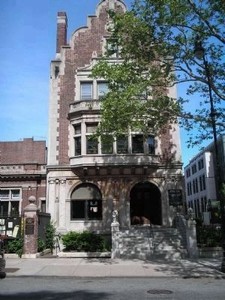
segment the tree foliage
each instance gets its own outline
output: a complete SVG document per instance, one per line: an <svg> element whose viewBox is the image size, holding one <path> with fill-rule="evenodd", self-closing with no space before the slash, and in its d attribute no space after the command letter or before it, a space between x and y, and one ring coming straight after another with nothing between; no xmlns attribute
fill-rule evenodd
<svg viewBox="0 0 225 300"><path fill-rule="evenodd" d="M210 138L211 128L211 123L208 84L211 85L216 113L217 126L218 132L222 132L224 128L225 70L225 32L224 21L225 9L224 0L134 0L132 10L123 14L110 11L109 13L113 24L110 29L109 46L106 53L93 70L93 76L105 78L109 83L109 91L102 102L102 120L99 133L113 132L115 136L131 128L137 128L146 133L157 131L169 122L175 122L177 117L190 132L193 126L198 127L198 134L191 143L200 143L203 139ZM197 35L202 42L207 60L210 77L209 83L203 59L197 59L194 54L194 47ZM181 99L175 100L176 94L167 94L168 89L176 84L180 84L186 92L188 99ZM196 99L196 94L198 98L197 103L192 103L196 107L194 112L188 110L192 99ZM118 58L115 53L119 52ZM188 100L188 105L184 104Z"/></svg>

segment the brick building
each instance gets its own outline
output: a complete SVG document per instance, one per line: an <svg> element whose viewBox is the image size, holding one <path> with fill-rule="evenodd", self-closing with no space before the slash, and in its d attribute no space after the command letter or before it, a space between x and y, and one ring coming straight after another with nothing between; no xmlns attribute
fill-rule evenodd
<svg viewBox="0 0 225 300"><path fill-rule="evenodd" d="M179 130L177 124L169 124L160 135L144 140L142 134L131 132L129 137L114 142L111 147L107 147L102 143L93 141L90 137L95 130L100 120L100 100L102 93L107 90L107 82L101 79L95 80L89 78L93 66L104 51L108 35L107 28L109 21L107 12L108 8L126 11L126 6L122 0L103 0L97 5L95 15L88 17L86 26L75 30L67 44L67 16L65 12L59 12L57 18L57 43L55 59L51 63L49 117L49 135L47 173L48 186L47 195L47 209L55 223L58 231L63 233L72 230L93 230L101 232L110 232L112 217L112 211L116 209L119 214L119 223L124 227L129 227L135 224L153 224L161 226L171 226L173 219L174 210L170 201L175 193L182 190L182 169ZM167 91L170 96L176 97L176 89L173 87Z"/></svg>
<svg viewBox="0 0 225 300"><path fill-rule="evenodd" d="M23 208L29 204L28 198L35 195L36 203L40 210L45 211L46 199L46 160L47 156L46 143L45 141L35 141L31 138L27 138L22 141L4 142L0 142L0 217L8 217L20 216L23 211Z"/></svg>

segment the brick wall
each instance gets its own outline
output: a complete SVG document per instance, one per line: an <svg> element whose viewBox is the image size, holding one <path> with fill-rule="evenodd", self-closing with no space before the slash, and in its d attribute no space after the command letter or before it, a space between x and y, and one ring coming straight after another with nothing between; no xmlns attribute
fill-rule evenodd
<svg viewBox="0 0 225 300"><path fill-rule="evenodd" d="M13 165L22 164L46 164L46 142L44 141L35 141L31 138L27 138L22 141L4 142L0 142L0 164L4 165L9 164L15 164Z"/></svg>
<svg viewBox="0 0 225 300"><path fill-rule="evenodd" d="M67 17L65 12L60 12L58 13L57 22L57 34L56 51L58 53L60 53L61 47L66 45L67 43Z"/></svg>
<svg viewBox="0 0 225 300"><path fill-rule="evenodd" d="M106 26L108 19L107 9L109 8L109 2L105 1L98 7L99 11L98 17L94 16L89 17L89 27L77 31L74 38L72 38L73 44L63 49L65 56L63 56L65 67L59 81L60 92L59 93L59 113L58 126L57 130L59 131L58 145L58 156L59 164L69 164L68 151L68 132L69 122L67 118L69 111L69 105L74 101L75 95L75 76L77 68L83 67L91 62L92 54L95 50L99 56L102 52L103 48L102 42L104 37L107 33Z"/></svg>

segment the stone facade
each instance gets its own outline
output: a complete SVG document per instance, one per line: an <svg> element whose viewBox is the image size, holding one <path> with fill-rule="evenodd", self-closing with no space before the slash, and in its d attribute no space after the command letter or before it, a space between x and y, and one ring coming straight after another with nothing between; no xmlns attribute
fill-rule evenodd
<svg viewBox="0 0 225 300"><path fill-rule="evenodd" d="M168 189L182 190L182 171L179 130L177 124L171 124L156 137L154 153L149 154L147 141L143 141L144 145L142 153L132 153L132 145L135 135L128 136L126 153L119 153L118 145L115 141L112 146L112 153L104 153L101 142L97 145L91 144L88 139L93 129L100 120L100 113L99 84L102 80L91 80L89 76L93 66L104 51L108 34L107 27L109 20L107 11L109 8L123 11L127 10L123 0L102 0L97 6L95 15L87 18L87 26L77 29L67 44L67 19L65 11L58 13L57 22L57 38L56 57L51 63L51 68L49 114L49 134L47 176L48 183L47 196L47 210L51 215L59 232L67 232L71 230L89 230L103 232L111 232L112 211L117 209L120 226L129 227L136 221L142 224L153 224L161 226L171 226L175 209L169 204ZM82 84L87 84L85 88L91 87L91 99L82 98ZM170 96L176 97L176 89L174 87L167 91Z"/></svg>

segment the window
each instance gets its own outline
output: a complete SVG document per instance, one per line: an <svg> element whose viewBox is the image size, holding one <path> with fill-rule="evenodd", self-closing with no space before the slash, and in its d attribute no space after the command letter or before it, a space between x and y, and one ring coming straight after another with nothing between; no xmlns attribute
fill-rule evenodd
<svg viewBox="0 0 225 300"><path fill-rule="evenodd" d="M198 161L198 169L200 170L204 168L204 163L203 159L202 159Z"/></svg>
<svg viewBox="0 0 225 300"><path fill-rule="evenodd" d="M75 156L77 156L81 155L81 124L78 124L74 126L75 138L74 136L75 150Z"/></svg>
<svg viewBox="0 0 225 300"><path fill-rule="evenodd" d="M132 153L144 153L143 140L143 135L132 135Z"/></svg>
<svg viewBox="0 0 225 300"><path fill-rule="evenodd" d="M0 199L9 199L10 195L9 197L9 192L11 191L7 190L0 190Z"/></svg>
<svg viewBox="0 0 225 300"><path fill-rule="evenodd" d="M193 201L189 201L188 206L193 209Z"/></svg>
<svg viewBox="0 0 225 300"><path fill-rule="evenodd" d="M77 156L81 155L81 137L79 136L80 137L75 137L74 141L75 139L75 156Z"/></svg>
<svg viewBox="0 0 225 300"><path fill-rule="evenodd" d="M86 133L95 133L97 129L98 124L96 123L87 123L86 126Z"/></svg>
<svg viewBox="0 0 225 300"><path fill-rule="evenodd" d="M99 124L95 123L87 123L86 126L86 153L89 154L97 154L98 152L98 143L97 139L91 135L96 132L97 126Z"/></svg>
<svg viewBox="0 0 225 300"><path fill-rule="evenodd" d="M107 94L108 90L108 83L106 82L98 82L97 85L97 98L99 99L103 97Z"/></svg>
<svg viewBox="0 0 225 300"><path fill-rule="evenodd" d="M194 195L196 193L195 184L195 180L193 180L192 182L193 190Z"/></svg>
<svg viewBox="0 0 225 300"><path fill-rule="evenodd" d="M78 124L74 126L75 135L80 134L81 134L81 124Z"/></svg>
<svg viewBox="0 0 225 300"><path fill-rule="evenodd" d="M187 182L187 194L188 196L192 195L192 186L190 181L188 184Z"/></svg>
<svg viewBox="0 0 225 300"><path fill-rule="evenodd" d="M87 149L86 153L89 154L97 154L98 152L98 141L94 138L91 136L87 136L86 139L86 145Z"/></svg>
<svg viewBox="0 0 225 300"><path fill-rule="evenodd" d="M110 56L108 57L118 58L119 56L119 50L118 45L116 40L111 38L110 41L108 38L107 43L107 54Z"/></svg>
<svg viewBox="0 0 225 300"><path fill-rule="evenodd" d="M205 175L202 175L202 180L203 190L207 189L206 188Z"/></svg>
<svg viewBox="0 0 225 300"><path fill-rule="evenodd" d="M19 189L1 189L0 192L0 216L18 216L19 214L19 206L21 198L21 190Z"/></svg>
<svg viewBox="0 0 225 300"><path fill-rule="evenodd" d="M110 136L106 136L101 139L101 153L104 154L112 154L113 152L113 140L112 136L108 135Z"/></svg>
<svg viewBox="0 0 225 300"><path fill-rule="evenodd" d="M91 184L86 183L88 184L83 184L74 190L71 196L71 220L101 220L102 218L102 203L101 194L97 187Z"/></svg>
<svg viewBox="0 0 225 300"><path fill-rule="evenodd" d="M197 194L198 192L198 179L196 178L195 180L196 192Z"/></svg>
<svg viewBox="0 0 225 300"><path fill-rule="evenodd" d="M186 170L186 176L187 178L191 176L191 173L190 168Z"/></svg>
<svg viewBox="0 0 225 300"><path fill-rule="evenodd" d="M192 167L192 174L195 174L197 172L197 168L195 163Z"/></svg>
<svg viewBox="0 0 225 300"><path fill-rule="evenodd" d="M92 96L93 94L92 95L93 87L93 83L91 82L81 82L80 85L81 91L80 89L81 95L81 100L89 100L93 98Z"/></svg>
<svg viewBox="0 0 225 300"><path fill-rule="evenodd" d="M200 176L199 179L200 191L204 190L203 189L202 180L202 176Z"/></svg>
<svg viewBox="0 0 225 300"><path fill-rule="evenodd" d="M196 207L197 211L196 212L196 216L199 217L200 213L200 206L199 199L196 199Z"/></svg>
<svg viewBox="0 0 225 300"><path fill-rule="evenodd" d="M46 212L46 200L41 200L41 212Z"/></svg>
<svg viewBox="0 0 225 300"><path fill-rule="evenodd" d="M127 136L123 135L119 136L117 138L117 153L120 154L124 154L128 153L128 140Z"/></svg>
<svg viewBox="0 0 225 300"><path fill-rule="evenodd" d="M147 140L148 150L148 154L155 154L155 141L154 136L150 136L152 135L148 136Z"/></svg>
<svg viewBox="0 0 225 300"><path fill-rule="evenodd" d="M18 189L14 190L11 190L12 199L19 199L20 197L20 190Z"/></svg>

